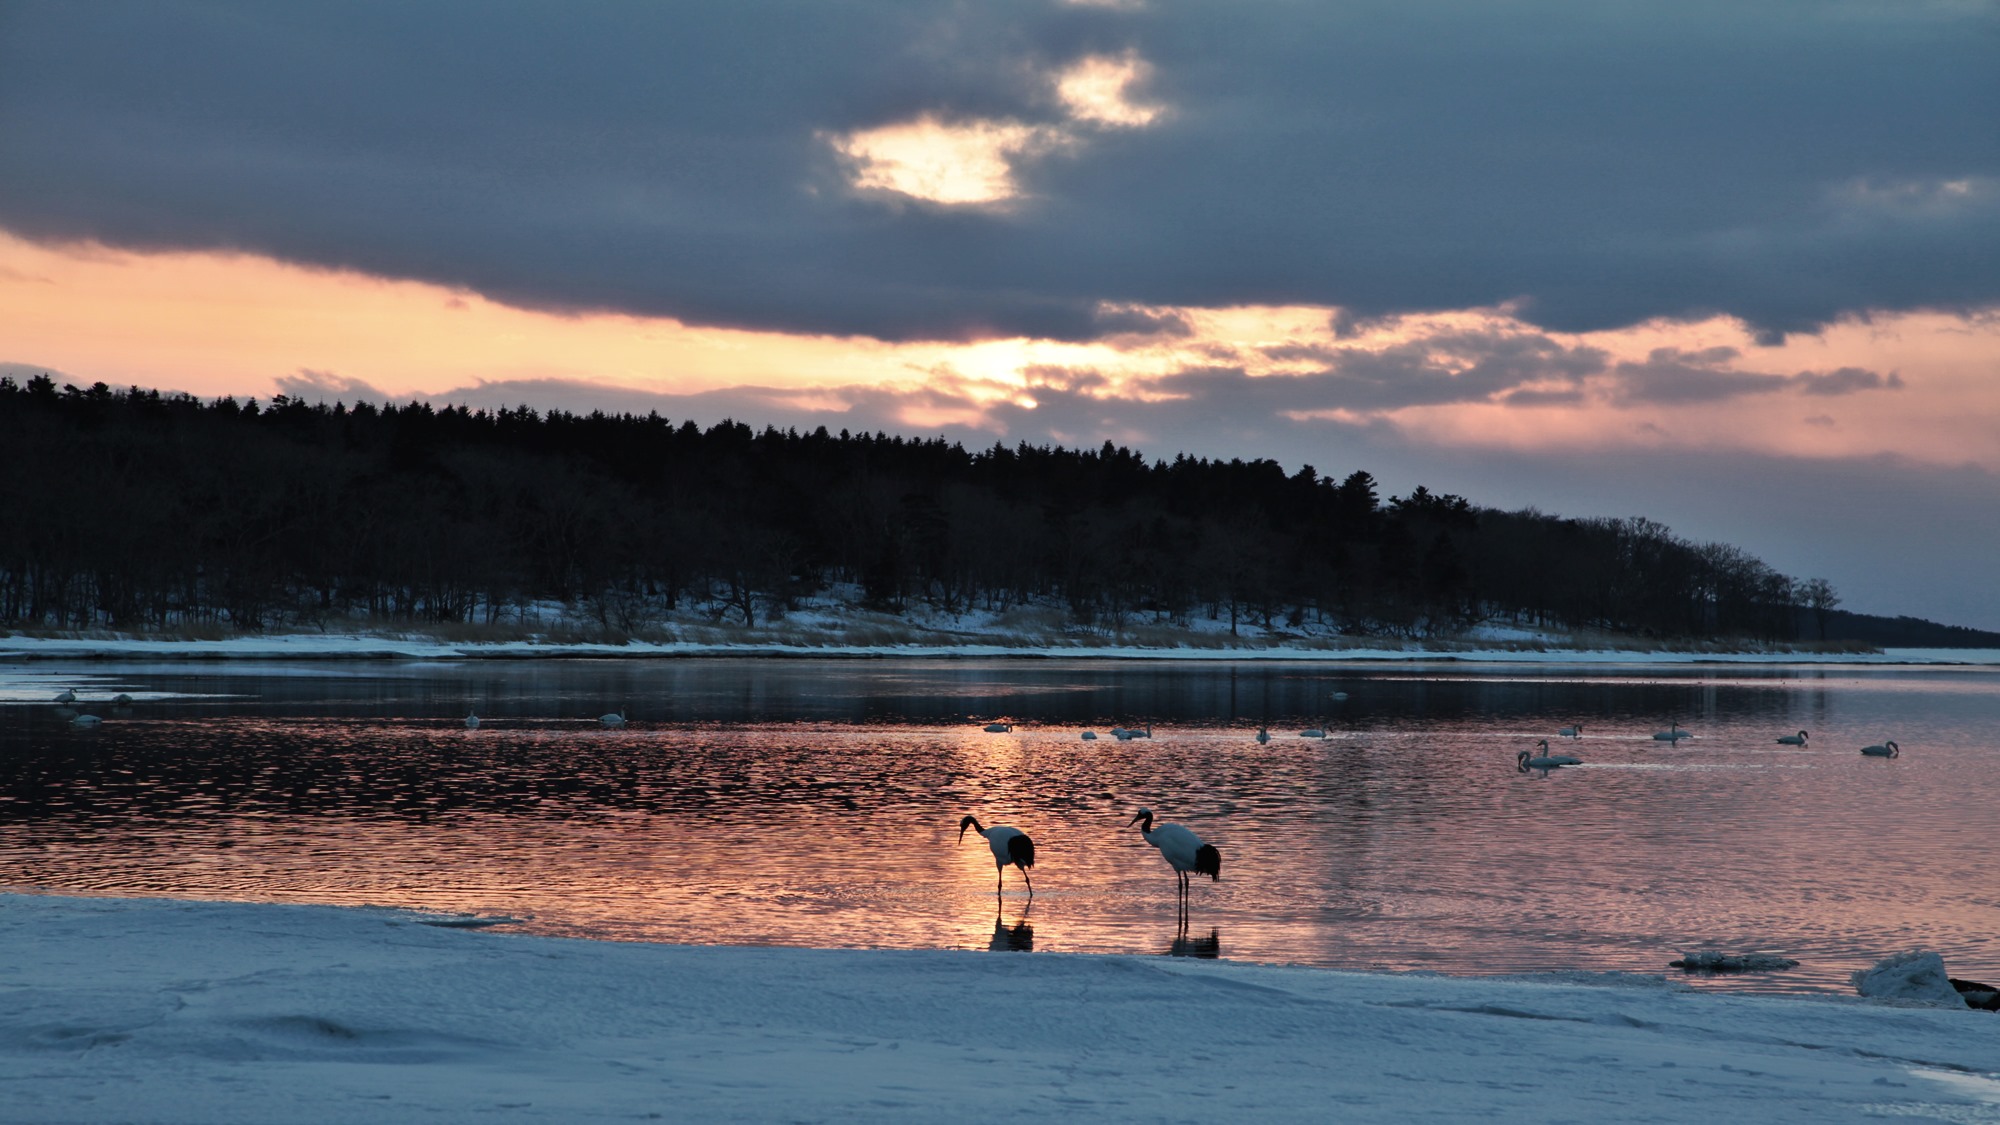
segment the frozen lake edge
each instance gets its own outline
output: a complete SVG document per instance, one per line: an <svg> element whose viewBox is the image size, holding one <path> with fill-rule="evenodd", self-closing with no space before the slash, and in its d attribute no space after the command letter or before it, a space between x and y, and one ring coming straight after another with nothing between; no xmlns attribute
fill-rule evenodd
<svg viewBox="0 0 2000 1125"><path fill-rule="evenodd" d="M1377 974L1127 955L785 949L610 943L441 927L396 910L13 894L0 896L0 1062L16 1121L198 1122L435 1120L921 1120L1017 1114L1092 1120L1341 1120L1838 1121L1884 1116L2000 1122L2000 1026L1986 1013L1838 999L1738 997L1702 993L1652 977L1457 978Z"/></svg>

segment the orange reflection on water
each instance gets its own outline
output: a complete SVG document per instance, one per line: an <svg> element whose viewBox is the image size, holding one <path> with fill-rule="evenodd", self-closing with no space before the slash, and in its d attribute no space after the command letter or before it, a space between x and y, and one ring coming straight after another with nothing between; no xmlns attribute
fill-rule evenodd
<svg viewBox="0 0 2000 1125"><path fill-rule="evenodd" d="M576 719L491 719L472 732L453 720L178 715L121 722L87 736L55 725L8 728L0 854L17 884L87 892L391 905L512 917L543 934L675 942L1219 956L1350 968L1498 972L1581 970L1661 973L1667 961L1702 945L1783 952L1806 965L1736 987L1840 990L1850 970L1919 943L1974 972L1994 957L1994 905L1964 891L1983 884L1986 842L2000 825L1979 781L1992 764L1979 724L1997 694L1991 674L1856 674L1853 684L1760 679L1663 682L1486 674L1356 680L1354 709L1332 717L1328 739L1297 738L1298 716L1275 720L1268 745L1243 718L1167 718L1150 739L1082 741L1082 729L1105 733L1134 699L1236 698L1217 673L1160 671L1114 677L1115 709L985 733L985 718L930 725L846 721L634 722L618 731ZM1199 832L1222 850L1223 879L1193 881L1187 925L1176 922L1174 873L1129 823L1138 806ZM1049 714L1075 685L992 684L958 668L964 699L987 716ZM1011 867L997 896L993 853L957 823L965 815L1026 830L1037 844L1033 899ZM1514 771L1513 753L1580 719L1586 736L1561 745L1587 763L1541 776ZM1893 762L1861 757L1854 746L1897 730L1911 751ZM1697 738L1668 746L1649 737L1669 705ZM1812 749L1778 748L1772 733L1811 728ZM885 669L869 692L917 691ZM700 699L700 678L675 690Z"/></svg>

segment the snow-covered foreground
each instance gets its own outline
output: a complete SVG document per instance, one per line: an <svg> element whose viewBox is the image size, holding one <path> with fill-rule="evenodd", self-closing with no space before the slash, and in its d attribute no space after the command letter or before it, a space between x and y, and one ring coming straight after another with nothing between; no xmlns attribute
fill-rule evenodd
<svg viewBox="0 0 2000 1125"><path fill-rule="evenodd" d="M748 1121L1081 1119L1122 1120L1836 1122L1889 1116L2000 1123L2000 1016L1858 1000L1741 998L1694 992L1644 978L1561 982L1367 975L1156 957L726 948L602 943L440 927L409 913L335 908L7 895L0 898L0 1117L10 1122Z"/></svg>

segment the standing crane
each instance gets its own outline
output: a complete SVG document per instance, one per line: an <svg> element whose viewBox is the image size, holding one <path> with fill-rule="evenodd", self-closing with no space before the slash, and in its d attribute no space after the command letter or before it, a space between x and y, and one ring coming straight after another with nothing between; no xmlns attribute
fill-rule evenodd
<svg viewBox="0 0 2000 1125"><path fill-rule="evenodd" d="M959 828L959 844L963 842L965 832L970 829L985 839L996 861L996 896L1004 887L1004 869L1011 864L1020 870L1032 899L1033 889L1028 870L1035 863L1035 851L1032 839L1019 830L1009 826L982 827L976 817L967 815L962 818Z"/></svg>
<svg viewBox="0 0 2000 1125"><path fill-rule="evenodd" d="M1159 850L1162 857L1177 874L1177 907L1185 915L1190 888L1189 872L1205 874L1219 881L1220 857L1217 849L1188 828L1170 823L1154 827L1152 810L1141 807L1128 825L1138 824L1143 840Z"/></svg>

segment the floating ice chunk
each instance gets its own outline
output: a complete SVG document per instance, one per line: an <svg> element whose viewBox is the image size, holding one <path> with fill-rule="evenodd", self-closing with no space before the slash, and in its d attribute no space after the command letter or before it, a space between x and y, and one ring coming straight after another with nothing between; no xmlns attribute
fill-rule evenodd
<svg viewBox="0 0 2000 1125"><path fill-rule="evenodd" d="M1966 1003L1948 977L1941 956L1935 952L1911 951L1885 958L1870 969L1855 972L1851 979L1858 992L1865 997L1893 1000L1939 1007L1964 1008Z"/></svg>
<svg viewBox="0 0 2000 1125"><path fill-rule="evenodd" d="M1792 968L1800 963L1796 960L1773 954L1763 953L1728 954L1713 949L1684 953L1682 959L1671 961L1669 966L1687 971L1728 972L1755 972L1774 971Z"/></svg>

